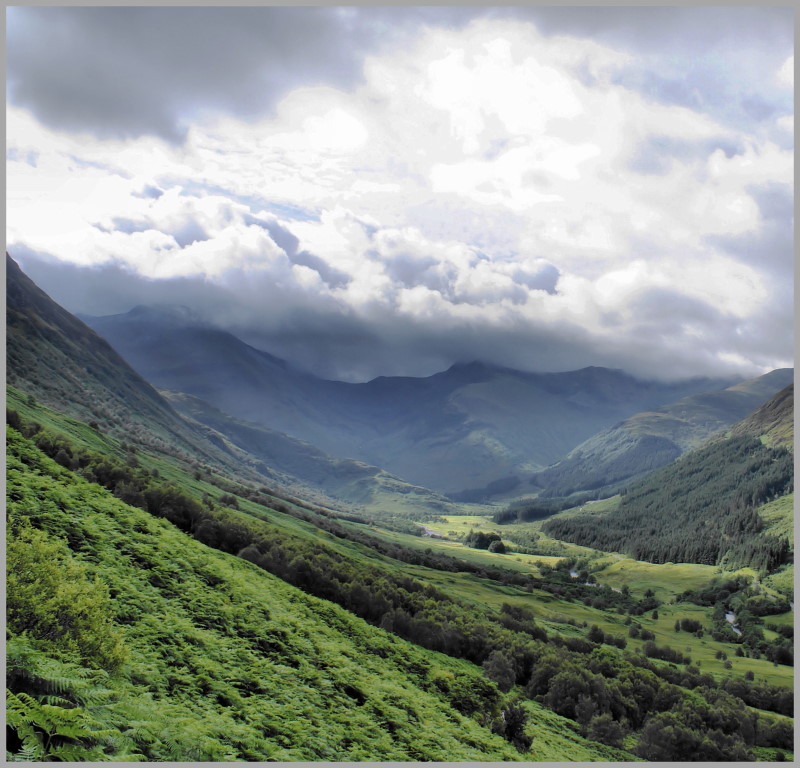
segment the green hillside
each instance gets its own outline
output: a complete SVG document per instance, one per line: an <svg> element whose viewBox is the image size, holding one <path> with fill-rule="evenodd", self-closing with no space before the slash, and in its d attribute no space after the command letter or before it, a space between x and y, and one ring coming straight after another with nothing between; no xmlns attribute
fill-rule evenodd
<svg viewBox="0 0 800 768"><path fill-rule="evenodd" d="M519 758L517 751L456 709L469 710L447 686L457 683L473 694L490 719L497 704L496 690L473 666L417 648L370 626L337 607L304 594L241 559L219 554L186 537L170 524L131 507L52 462L12 431L9 444L9 641L10 715L21 737L26 722L41 732L48 713L55 724L69 711L81 737L54 739L76 748L75 757L142 755L150 760L504 760ZM587 745L581 750L587 759L603 757ZM562 749L581 749L575 738L566 740ZM57 713L45 708L51 693ZM41 600L41 585L47 584L48 600Z"/></svg>
<svg viewBox="0 0 800 768"><path fill-rule="evenodd" d="M698 447L715 434L731 427L774 396L776 392L792 381L793 370L780 369L722 390L711 391L687 397L653 411L646 411L633 415L614 426L598 433L576 447L559 463L533 475L529 486L518 487L520 493L539 488L541 497L564 497L581 492L590 492L600 496L610 495L631 481L669 463L688 450ZM772 419L776 439L769 444L786 445L792 441L787 435L785 413L792 410L791 390L784 389L775 403L755 418L752 428L762 424L764 433L769 427L761 423L766 418ZM733 434L744 434L745 426Z"/></svg>
<svg viewBox="0 0 800 768"><path fill-rule="evenodd" d="M725 562L735 567L750 566L763 572L771 571L788 560L790 555L786 541L763 532L764 524L755 509L759 505L791 492L793 487L793 456L784 449L769 449L756 438L744 436L716 442L689 454L626 489L617 508L604 514L553 519L543 523L542 530L552 536L603 550L624 552L638 559L660 562L692 562L716 565Z"/></svg>

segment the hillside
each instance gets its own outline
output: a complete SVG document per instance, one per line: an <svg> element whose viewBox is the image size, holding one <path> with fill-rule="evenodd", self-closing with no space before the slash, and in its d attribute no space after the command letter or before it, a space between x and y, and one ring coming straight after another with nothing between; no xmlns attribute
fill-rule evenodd
<svg viewBox="0 0 800 768"><path fill-rule="evenodd" d="M558 497L588 490L607 496L617 491L622 485L665 465L715 434L729 428L792 381L793 369L780 369L718 391L700 393L664 406L655 411L637 413L611 428L601 431L576 447L559 463L533 475L528 486L520 485L519 492L540 488L542 497ZM778 420L785 409L792 407L791 393L783 395L778 405L772 406L756 419L770 418ZM779 444L784 445L789 441L784 433Z"/></svg>
<svg viewBox="0 0 800 768"><path fill-rule="evenodd" d="M252 460L206 428L185 420L94 331L54 302L27 277L7 253L6 258L6 342L7 384L17 387L28 395L132 443L180 457L186 462L205 463L230 470L235 467L252 478L280 482L280 478L265 467L256 469Z"/></svg>
<svg viewBox="0 0 800 768"><path fill-rule="evenodd" d="M784 757L792 749L791 644L784 626L791 616L787 602L761 596L762 585L740 574L727 574L723 590L711 565L675 577L670 570L648 572L647 579L674 579L654 591L645 580L617 589L572 576L593 561L617 558L530 536L522 549L485 549L422 536L421 526L403 520L381 521L276 492L256 474L264 462L214 429L180 415L155 393L155 401L181 430L172 443L154 441L148 414L137 441L120 424L135 424L141 415L121 397L117 425L87 424L64 411L93 413L93 398L104 380L129 379L130 368L118 358L101 358L105 367L84 386L77 379L64 406L47 406L23 389L7 388L8 760L300 761L337 760L481 761L502 760L737 760ZM287 462L311 460L324 473L327 457L260 428L239 422L224 425L237 439ZM661 624L688 616L711 623L711 640L677 638ZM70 315L54 319L43 353L68 357ZM173 396L195 417L228 419L194 399ZM219 450L227 463L192 459L193 439ZM725 610L739 610L745 636L738 638L724 620ZM65 380L56 369L43 393L56 400ZM740 605L769 616L776 629L762 630ZM39 336L29 331L21 348L35 355ZM742 437L723 442L749 441L755 451L773 451L754 438ZM440 518L430 526L468 522L461 517ZM45 323L31 307L26 315L33 326ZM661 603L685 595L686 608ZM39 297L43 312L54 312L48 299ZM465 535L464 542L482 542L487 537ZM736 666L720 660L736 654Z"/></svg>
<svg viewBox="0 0 800 768"><path fill-rule="evenodd" d="M10 723L27 720L42 729L46 712L55 725L69 713L80 737L59 739L74 750L67 759L115 759L138 755L149 760L479 760L514 760L520 753L456 708L455 699L439 681L460 679L491 707L494 688L471 666L419 648L368 625L338 607L306 595L242 559L213 552L165 522L133 508L53 463L12 432L9 448L9 627ZM38 704L25 697L56 691L62 706ZM41 600L40 584L48 585L47 599ZM8 746L15 752L22 745L12 739ZM61 710L68 702L81 708ZM32 517L31 504L41 511Z"/></svg>
<svg viewBox="0 0 800 768"><path fill-rule="evenodd" d="M84 319L119 351L143 377L159 388L193 395L235 418L257 423L308 442L332 456L350 458L381 468L412 483L453 495L500 480L503 487L513 487L532 471L554 463L583 440L633 414L732 383L702 379L672 383L642 382L620 371L592 367L564 373L527 373L475 363L457 365L427 378L383 377L361 384L327 381L293 369L289 364L248 345L227 332L197 325L197 321L174 309L138 307L123 315Z"/></svg>
<svg viewBox="0 0 800 768"><path fill-rule="evenodd" d="M131 752L153 759L302 759L411 755L415 759L481 759L507 750L480 728L471 737L458 712L494 729L500 709L506 713L505 737L531 759L627 759L624 754L580 739L578 732L609 744L625 744L651 759L679 758L683 746L661 744L656 735L667 724L652 703L665 680L688 719L682 733L706 759L744 759L750 745L791 746L783 725L767 719L752 736L703 737L714 728L707 705L678 686L710 686L722 696L729 682L688 670L681 676L642 657L635 662L605 649L623 641L616 635L570 630L566 637L543 631L525 605L480 606L443 593L427 575L470 570L469 563L382 544L291 505L247 494L213 503L219 489L141 453L138 467L124 467L115 441L25 403L26 412L55 426L49 434L11 412L9 479L11 705L18 728L40 717L41 706L56 684L61 697L55 707L78 705L79 730L63 741L66 748L93 749L118 759ZM547 590L551 600L564 589L562 575L551 584L507 571L500 567L476 569L485 585L496 579L507 595L512 584ZM759 683L736 694L781 714L788 712L784 689ZM354 612L382 629L371 629L325 601L318 601L264 577L269 573ZM595 705L616 712L587 717L575 705L577 692L587 684ZM741 701L727 698L723 707L734 730L747 717ZM604 599L633 611L641 600L609 591ZM383 628L453 660L390 640ZM473 667L457 659L468 659L504 691L516 680L517 685L504 697ZM586 586L569 586L590 601L599 594ZM309 739L307 717L322 726ZM427 703L457 727L443 726ZM100 691L92 667L105 668ZM63 713L49 710L50 723ZM80 447L87 438L95 449Z"/></svg>
<svg viewBox="0 0 800 768"><path fill-rule="evenodd" d="M749 434L760 438L768 445L775 447L784 447L792 451L794 447L793 434L793 422L794 418L793 403L793 383L779 392L750 415L732 428L731 434L735 436Z"/></svg>
<svg viewBox="0 0 800 768"><path fill-rule="evenodd" d="M375 509L399 513L424 510L427 515L453 508L446 499L423 488L415 487L377 468L353 462L335 461L313 447L271 431L235 423L209 407L188 407L189 398L174 398L175 407L150 385L94 331L55 303L22 272L7 254L7 383L48 405L68 413L130 443L178 457L198 469L204 466L241 475L255 483L266 483L287 493L314 495L322 504L333 501L324 494L331 489L339 499L360 504L375 502Z"/></svg>
<svg viewBox="0 0 800 768"><path fill-rule="evenodd" d="M794 471L792 452L767 436L779 436L781 442L792 442L794 418L792 400L793 386L789 386L732 427L730 437L717 437L623 490L619 504L602 513L587 515L563 515L544 522L542 530L555 537L604 550L624 552L640 559L655 562L689 562L752 568L765 575L792 561L791 541L786 535L782 518L788 505L779 501L792 495ZM732 389L750 394L761 389L764 377Z"/></svg>

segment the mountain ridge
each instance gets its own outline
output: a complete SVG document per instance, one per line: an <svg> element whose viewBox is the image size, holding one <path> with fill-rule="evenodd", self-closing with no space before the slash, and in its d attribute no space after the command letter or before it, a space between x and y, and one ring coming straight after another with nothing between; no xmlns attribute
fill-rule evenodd
<svg viewBox="0 0 800 768"><path fill-rule="evenodd" d="M177 327L139 309L133 318L129 313L85 320L104 337L155 387L193 395L237 419L258 423L308 442L330 455L378 466L414 484L449 494L503 477L539 470L557 461L584 440L640 410L650 409L691 394L731 385L733 380L699 378L681 382L642 381L622 371L593 366L570 372L545 373L523 372L479 362L459 363L429 377L379 377L363 383L329 381L301 371L220 329Z"/></svg>

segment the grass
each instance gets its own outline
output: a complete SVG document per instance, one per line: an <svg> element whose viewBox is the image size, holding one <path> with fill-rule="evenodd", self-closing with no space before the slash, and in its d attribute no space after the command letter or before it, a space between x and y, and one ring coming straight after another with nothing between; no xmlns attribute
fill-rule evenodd
<svg viewBox="0 0 800 768"><path fill-rule="evenodd" d="M608 565L594 574L597 580L601 583L620 588L626 585L636 594L643 593L650 588L659 600L666 601L671 599L687 590L697 589L719 574L719 569L713 566L688 563L678 563L655 564L626 557L616 558Z"/></svg>
<svg viewBox="0 0 800 768"><path fill-rule="evenodd" d="M766 531L774 536L786 538L793 547L794 521L794 494L792 493L759 507L757 511L766 524Z"/></svg>
<svg viewBox="0 0 800 768"><path fill-rule="evenodd" d="M791 600L794 593L794 567L791 563L783 566L776 572L764 578L762 583L766 589L774 591L780 594L789 596Z"/></svg>
<svg viewBox="0 0 800 768"><path fill-rule="evenodd" d="M460 714L441 698L435 680L442 676L465 681L484 676L473 664L422 649L361 621L337 606L309 596L244 561L204 547L166 522L126 505L101 488L76 478L30 448L24 463L10 455L12 498L9 515L18 522L30 515L51 542L68 532L89 580L97 577L116 597L107 605L131 655L119 673L103 680L114 707L95 711L109 729L125 729L131 718L137 720L136 746L148 759L353 761L372 760L458 761L575 759L588 760L626 759L630 755L582 740L568 721L530 705L537 713L527 728L535 749L524 756L471 718Z"/></svg>
<svg viewBox="0 0 800 768"><path fill-rule="evenodd" d="M650 614L635 619L641 626L654 632L657 645L668 645L691 656L693 662L716 677L740 677L752 670L756 680L784 686L792 686L792 668L773 666L769 661L735 657L736 645L674 631L675 618L692 617L709 627L711 609L671 601L686 589L697 589L719 573L715 567L689 564L652 564L572 545L564 546L564 556L591 557L598 582L619 588L626 585L636 597L651 588L664 603L658 610L659 618L653 620ZM447 594L491 611L498 611L504 602L529 608L548 633L585 637L589 626L596 625L610 634L627 638L627 651L640 649L644 641L628 637L624 616L566 600L539 590L531 592L485 579L473 574L444 572L395 560L382 555L364 545L335 537L304 521L240 498L240 514L263 518L280 529L309 538L325 539L326 545L351 558L374 562L389 572L411 576L429 582ZM346 525L403 546L443 553L477 565L494 566L539 575L539 564L552 565L563 558L555 556L491 553L466 547L459 541L445 538L415 536L352 523ZM537 711L533 750L527 759L544 760L572 759L601 760L601 755L577 757L597 746L580 739L569 722L548 711ZM19 395L10 401L24 415L97 451L123 456L118 440L100 434L79 423L36 405L27 405ZM179 484L198 497L206 493L217 499L222 491L204 476L197 478L189 468L182 468L173 462L139 453L140 464ZM487 515L447 516L443 522L425 524L444 535L465 535L472 529L504 533L515 528L529 530L537 525L497 526ZM766 618L769 623L791 623L793 614ZM714 658L719 650L726 653L734 668L726 671L723 660ZM604 500L601 505L613 504L615 500ZM591 511L603 509L589 504Z"/></svg>

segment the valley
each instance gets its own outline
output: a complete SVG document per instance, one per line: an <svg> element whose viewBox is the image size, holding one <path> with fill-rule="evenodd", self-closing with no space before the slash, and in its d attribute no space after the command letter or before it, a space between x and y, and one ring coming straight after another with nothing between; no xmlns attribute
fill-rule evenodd
<svg viewBox="0 0 800 768"><path fill-rule="evenodd" d="M481 365L459 365L433 377L348 384L317 379L217 331L183 327L184 319L143 310L92 325L127 340L116 349L48 298L10 261L8 305L7 473L9 760L288 761L716 761L793 759L793 578L792 371L782 370L744 382L694 380L659 385L602 368L555 374L528 374ZM600 454L609 430L629 430L632 422L679 447L640 462L642 444L628 445L616 469L591 460L607 482L566 488L559 468ZM494 483L489 493L463 496Z"/></svg>

